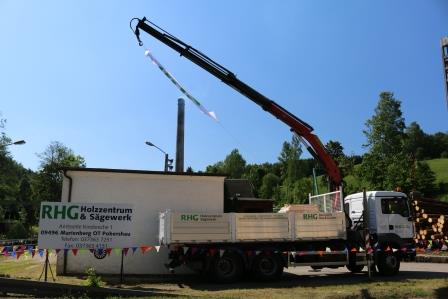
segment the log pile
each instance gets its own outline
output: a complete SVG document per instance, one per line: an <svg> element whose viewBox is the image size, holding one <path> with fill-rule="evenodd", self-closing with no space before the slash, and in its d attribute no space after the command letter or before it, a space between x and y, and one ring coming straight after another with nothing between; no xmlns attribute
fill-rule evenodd
<svg viewBox="0 0 448 299"><path fill-rule="evenodd" d="M411 200L411 204L414 215L416 232L415 239L416 243L421 243L421 241L440 240L448 240L448 203L433 199L420 197L420 196L413 195Z"/></svg>

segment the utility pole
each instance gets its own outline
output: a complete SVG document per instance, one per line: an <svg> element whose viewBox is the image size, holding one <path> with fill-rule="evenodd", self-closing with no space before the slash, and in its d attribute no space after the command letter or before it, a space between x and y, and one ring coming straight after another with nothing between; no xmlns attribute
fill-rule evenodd
<svg viewBox="0 0 448 299"><path fill-rule="evenodd" d="M180 98L178 100L178 107L177 128L176 151L176 158L175 171L178 172L183 172L184 170L184 139L185 109L185 103L184 99Z"/></svg>

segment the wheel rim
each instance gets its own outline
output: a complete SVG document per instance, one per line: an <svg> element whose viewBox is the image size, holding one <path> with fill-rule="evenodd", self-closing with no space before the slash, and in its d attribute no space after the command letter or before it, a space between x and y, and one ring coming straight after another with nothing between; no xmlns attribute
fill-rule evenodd
<svg viewBox="0 0 448 299"><path fill-rule="evenodd" d="M397 265L398 260L397 259L394 255L388 255L388 257L387 255L385 259L386 265L387 265L391 268L395 268Z"/></svg>
<svg viewBox="0 0 448 299"><path fill-rule="evenodd" d="M221 274L226 276L232 273L234 269L234 266L231 260L225 258L221 258L217 263L217 268L220 272Z"/></svg>
<svg viewBox="0 0 448 299"><path fill-rule="evenodd" d="M274 261L270 258L266 257L262 257L259 262L259 267L258 265L260 272L262 272L264 274L269 274L267 275L274 273L276 268Z"/></svg>

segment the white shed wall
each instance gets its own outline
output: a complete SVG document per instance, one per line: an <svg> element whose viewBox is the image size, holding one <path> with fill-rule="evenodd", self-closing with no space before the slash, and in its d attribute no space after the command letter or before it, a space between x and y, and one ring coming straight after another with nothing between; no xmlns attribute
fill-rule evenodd
<svg viewBox="0 0 448 299"><path fill-rule="evenodd" d="M71 202L94 203L129 203L134 205L134 226L136 238L135 246L150 245L158 245L158 213L167 209L175 211L198 212L212 212L223 213L224 185L224 177L209 176L167 175L163 174L143 173L108 172L86 171L77 171L71 170L66 173L72 178L72 187ZM155 250L142 254L139 249L134 255L130 249L124 260L124 273L129 274L168 274L167 269L162 265L168 261L168 253L166 248L161 248L159 254ZM110 256L102 260L95 259L90 252L79 254L75 257L70 251L67 255L67 273L84 273L86 268L93 266L98 273L109 274L120 274L121 255L117 256L112 252ZM69 195L69 180L64 177L62 196L62 201L67 203ZM58 255L57 269L58 273L63 273L63 255L61 251Z"/></svg>

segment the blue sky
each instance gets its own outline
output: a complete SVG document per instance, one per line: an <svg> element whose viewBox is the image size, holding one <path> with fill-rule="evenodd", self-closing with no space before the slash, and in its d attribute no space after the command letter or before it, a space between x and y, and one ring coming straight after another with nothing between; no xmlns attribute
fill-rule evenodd
<svg viewBox="0 0 448 299"><path fill-rule="evenodd" d="M402 103L402 110L407 124L416 120L427 134L447 130L448 113L445 97L441 59L440 39L448 34L448 1L441 0L427 1L167 1L36 1L0 0L0 111L7 120L6 132L12 139L26 139L26 145L10 147L13 157L27 168L38 169L39 160L36 154L42 152L51 141L60 141L84 157L89 167L159 170L163 169L163 155L143 142L149 140L174 156L176 132L177 99L181 94L144 55L144 47L139 47L129 27L130 18L144 16L231 70L242 80L312 125L324 144L330 139L341 141L347 154L363 152L365 121L372 116L380 91L392 91ZM217 124L203 114L190 102L186 101L185 165L199 171L224 158L232 149L238 148L248 163L276 162L284 140L290 140L291 135L287 127L241 95L143 32L142 39L158 60L207 108L216 112L222 124Z"/></svg>

